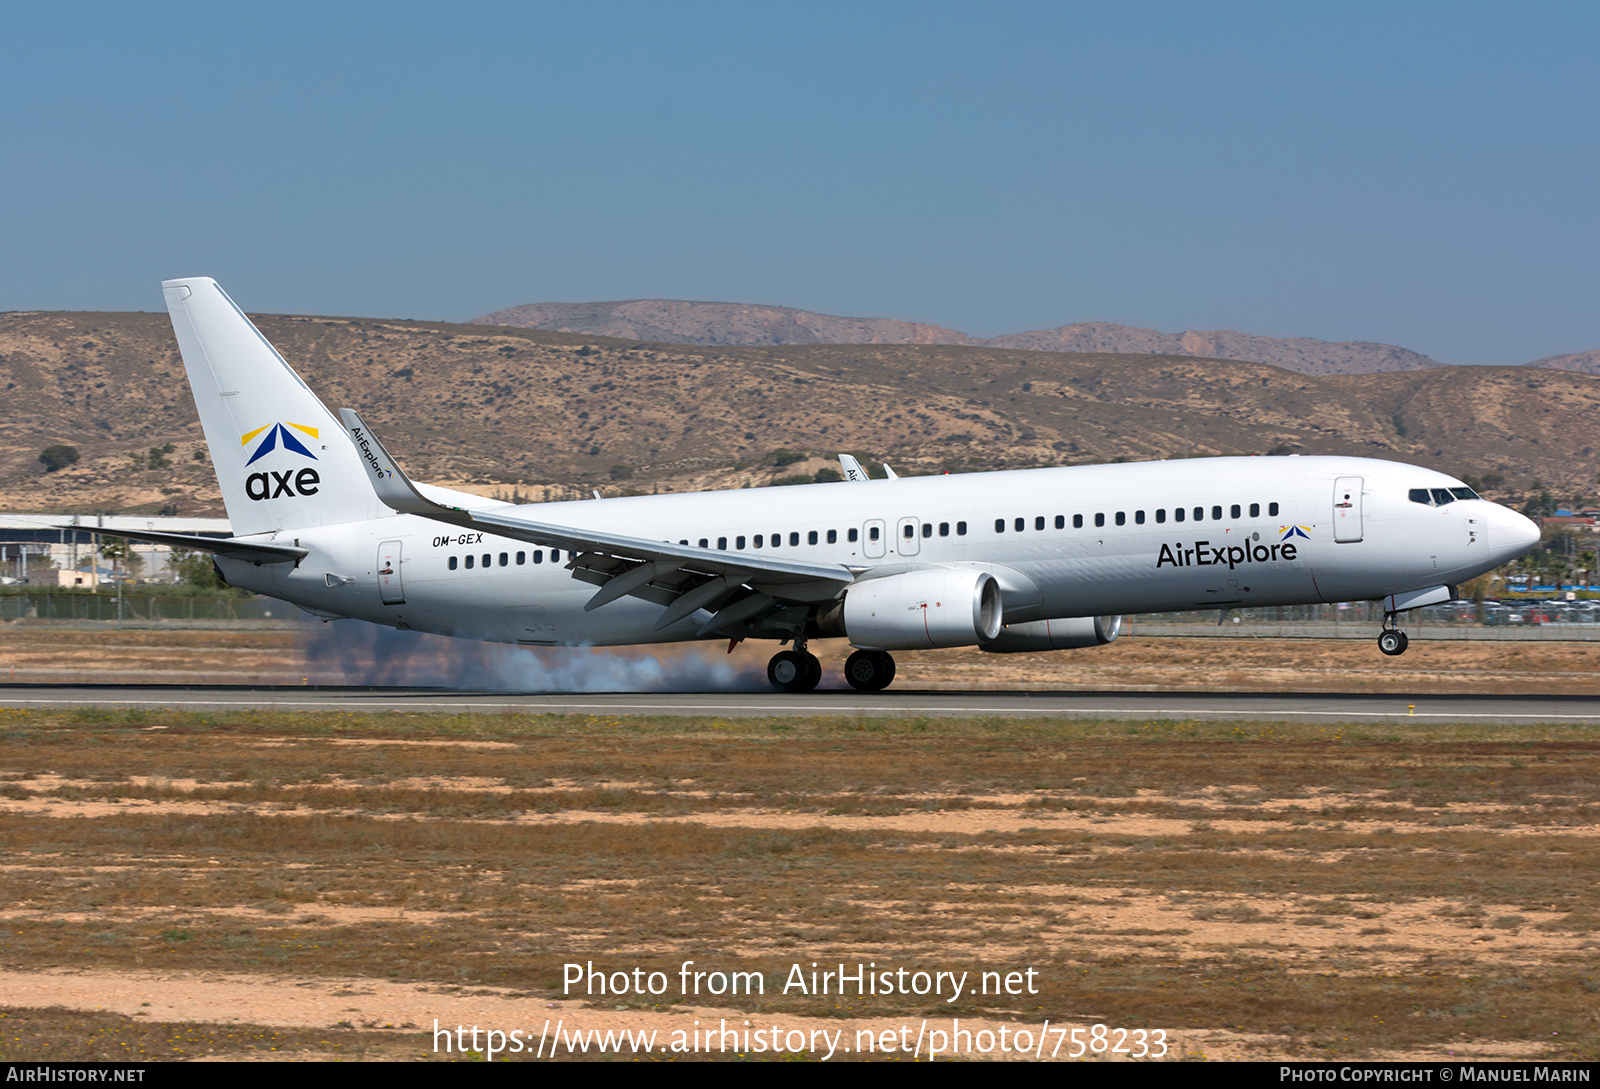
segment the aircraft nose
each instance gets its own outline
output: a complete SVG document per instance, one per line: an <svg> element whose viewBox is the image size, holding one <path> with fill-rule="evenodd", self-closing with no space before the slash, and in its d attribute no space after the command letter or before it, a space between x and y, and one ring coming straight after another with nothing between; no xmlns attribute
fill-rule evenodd
<svg viewBox="0 0 1600 1089"><path fill-rule="evenodd" d="M1498 504L1491 504L1488 520L1488 538L1491 549L1501 558L1502 562L1516 558L1526 552L1539 542L1541 535L1540 527L1527 517Z"/></svg>

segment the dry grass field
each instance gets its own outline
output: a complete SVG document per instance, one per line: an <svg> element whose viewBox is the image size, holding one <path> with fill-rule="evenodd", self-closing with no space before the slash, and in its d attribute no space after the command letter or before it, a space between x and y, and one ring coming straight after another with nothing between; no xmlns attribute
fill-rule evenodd
<svg viewBox="0 0 1600 1089"><path fill-rule="evenodd" d="M1036 1033L1097 1025L1166 1032L1170 1058L1600 1058L1600 728L1563 726L1426 726L906 718L721 720L502 715L450 716L0 710L0 1060L167 1058L461 1058L434 1052L433 1022L538 1033L542 1024L658 1031L657 1061L707 1057L660 1050L674 1034L729 1023L855 1034L924 1025ZM273 670L297 660L278 633L179 633L158 646L130 632L77 633L68 649L0 641L0 660L31 674L83 653L130 674L249 659ZM1036 974L1036 995L784 995L793 965ZM1259 659L1252 640L1129 640L1123 680L1134 684L1197 643L1245 682L1294 665L1298 644ZM662 996L563 994L563 964L662 972L672 985ZM678 994L683 961L705 971L757 973L764 995ZM1529 646L1522 682L1589 663L1582 645ZM1346 667L1338 645L1305 671L1353 669L1380 658L1363 642ZM772 1058L736 1048L720 1058Z"/></svg>

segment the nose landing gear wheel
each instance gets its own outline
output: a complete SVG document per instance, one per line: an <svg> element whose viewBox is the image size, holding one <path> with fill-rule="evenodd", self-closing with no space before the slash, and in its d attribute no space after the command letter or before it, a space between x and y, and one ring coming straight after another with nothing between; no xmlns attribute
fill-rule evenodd
<svg viewBox="0 0 1600 1089"><path fill-rule="evenodd" d="M806 692L814 690L820 682L822 671L821 663L812 654L790 651L777 653L769 662L767 671L769 682L780 692Z"/></svg>
<svg viewBox="0 0 1600 1089"><path fill-rule="evenodd" d="M895 666L892 656L885 652L860 650L853 653L847 660L844 671L847 682L854 688L861 691L878 691L887 687L894 680Z"/></svg>
<svg viewBox="0 0 1600 1089"><path fill-rule="evenodd" d="M1404 632L1394 629L1386 629L1379 634L1378 641L1379 649L1384 654L1390 656L1397 656L1403 654L1408 646L1408 639Z"/></svg>

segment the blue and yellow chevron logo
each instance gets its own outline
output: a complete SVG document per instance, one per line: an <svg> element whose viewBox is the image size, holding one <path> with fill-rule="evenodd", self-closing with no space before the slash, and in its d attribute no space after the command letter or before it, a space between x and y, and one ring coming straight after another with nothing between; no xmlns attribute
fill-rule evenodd
<svg viewBox="0 0 1600 1089"><path fill-rule="evenodd" d="M292 428L314 439L318 437L318 429L294 423L281 423L281 422L262 426L241 436L241 446L247 446L255 438L265 433L266 436L246 463L248 466L276 448L281 441L283 447L317 461L316 457L288 428Z"/></svg>
<svg viewBox="0 0 1600 1089"><path fill-rule="evenodd" d="M1296 538L1300 538L1309 540L1309 527L1300 525L1291 525L1284 527L1280 527L1280 541L1287 541Z"/></svg>

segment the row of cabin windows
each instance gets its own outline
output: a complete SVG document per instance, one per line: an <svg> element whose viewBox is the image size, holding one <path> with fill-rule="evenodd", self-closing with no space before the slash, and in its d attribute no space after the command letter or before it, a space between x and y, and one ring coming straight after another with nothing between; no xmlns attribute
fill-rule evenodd
<svg viewBox="0 0 1600 1089"><path fill-rule="evenodd" d="M1181 523L1191 519L1197 523L1206 520L1206 508L1201 506L1191 508L1175 508L1172 512L1172 521ZM1210 509L1210 521L1224 521L1224 506L1214 504ZM1244 517L1242 504L1232 504L1227 509L1229 518L1236 520ZM1169 512L1162 507L1154 512L1154 523L1166 524ZM1132 521L1137 525L1147 524L1146 510L1135 510ZM1012 523L1014 531L1023 532L1027 527L1028 519L1018 516ZM1261 517L1262 503L1252 503L1248 505L1249 518ZM1104 512L1093 514L1093 526L1105 527L1107 516ZM1084 528L1086 516L1075 513L1072 517L1072 528ZM1280 503L1271 502L1266 505L1269 518L1279 516ZM1127 525L1127 512L1119 511L1114 513L1115 526ZM1043 531L1046 527L1046 516L1036 516L1033 520L1033 529ZM1004 533L1007 529L1006 518L997 518L994 524L995 533ZM1066 516L1057 514L1054 518L1054 529L1066 529Z"/></svg>
<svg viewBox="0 0 1600 1089"><path fill-rule="evenodd" d="M744 551L748 545L755 549L783 547L785 534L779 532L768 535L756 534L749 537L742 535L732 538L734 551ZM804 534L805 543L811 545L839 543L839 530L830 529L825 531L811 530ZM802 542L802 532L792 530L788 535L788 546L799 547ZM867 539L874 542L881 539L881 526L874 525L867 528ZM856 544L860 539L860 531L854 527L845 530L845 541ZM924 537L933 537L935 528L932 523L923 523L920 534ZM938 536L949 537L951 530L951 523L938 524ZM720 550L728 550L730 537L718 537L715 547ZM915 536L917 527L909 522L904 528L904 536L909 539ZM967 522L955 523L956 535L967 534ZM711 548L710 538L700 538L697 543L698 547ZM678 543L685 546L690 544L689 539L681 539Z"/></svg>
<svg viewBox="0 0 1600 1089"><path fill-rule="evenodd" d="M782 547L784 535L779 533L755 534L748 538L750 546L756 549ZM805 533L806 544L838 543L838 530L830 529L825 531L812 530ZM908 522L902 528L902 536L908 540L918 536L918 524ZM933 538L935 531L934 523L920 523L921 538ZM732 538L734 551L743 551L747 546L747 536L740 535ZM800 547L802 535L798 530L788 533L788 546ZM938 537L951 536L952 523L942 522L937 524ZM968 532L968 522L959 521L954 524L955 536L965 536ZM1185 508L1175 508L1172 513L1174 522L1184 522L1188 516ZM1224 519L1224 507L1216 505L1211 507L1211 521ZM1205 507L1192 507L1192 521L1205 521ZM880 526L868 526L868 541L880 540ZM495 554L483 553L480 566L487 568L494 565ZM1248 516L1255 518L1261 516L1261 503L1250 503ZM1156 524L1165 524L1169 513L1163 508L1155 511ZM851 543L859 541L859 531L854 527L846 531L846 540ZM468 554L460 566L473 570L478 557ZM1241 504L1232 504L1229 517L1236 519L1243 517ZM1146 524L1146 511L1135 510L1134 525ZM502 551L498 556L499 567L511 564L511 554ZM716 549L727 551L730 539L725 536L716 539ZM1015 532L1026 530L1027 518L1017 517L1014 521ZM1279 513L1279 503L1272 502L1266 505L1268 515L1275 518ZM521 566L527 562L527 552L515 552L514 564ZM1127 524L1127 513L1119 511L1114 514L1115 525ZM1072 520L1073 528L1084 528L1084 514L1075 514ZM1034 530L1045 530L1046 516L1035 516ZM1006 532L1006 519L995 519L995 533ZM1106 514L1095 513L1094 526L1103 527L1106 523ZM545 561L543 551L533 551L532 562L539 565ZM1065 515L1055 515L1054 528L1066 528ZM458 556L448 557L448 569L458 570ZM700 538L697 543L700 548L710 548L710 538ZM550 551L550 562L559 562L559 549ZM677 542L685 547L691 543L687 538Z"/></svg>
<svg viewBox="0 0 1600 1089"><path fill-rule="evenodd" d="M470 553L463 558L453 555L447 558L447 568L453 571L461 567L470 570L479 565L486 569L495 565L496 554L492 553L483 553L480 557ZM506 552L498 552L498 566L505 567L513 563L518 566L526 565L529 559L529 552L519 551L513 554ZM531 553L532 564L542 564L545 560L544 550L536 550ZM553 549L549 553L550 562L559 563L560 551Z"/></svg>

